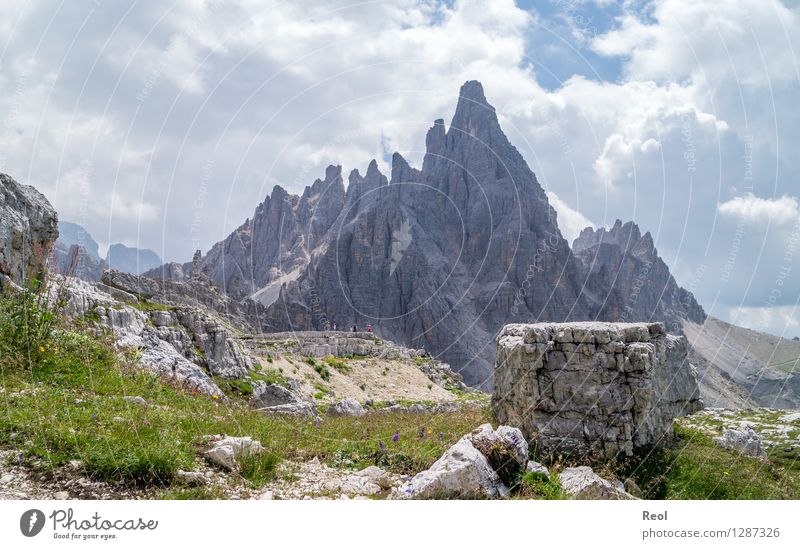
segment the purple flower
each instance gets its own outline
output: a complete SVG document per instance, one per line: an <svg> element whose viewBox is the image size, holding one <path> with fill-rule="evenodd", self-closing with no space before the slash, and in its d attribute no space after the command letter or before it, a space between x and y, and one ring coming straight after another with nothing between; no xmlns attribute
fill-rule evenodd
<svg viewBox="0 0 800 549"><path fill-rule="evenodd" d="M397 443L399 441L400 437L400 436L399 432L395 432L393 436L392 437L392 441L393 443Z"/></svg>
<svg viewBox="0 0 800 549"><path fill-rule="evenodd" d="M386 453L386 449L384 444L383 441L379 441L379 446L382 453Z"/></svg>
<svg viewBox="0 0 800 549"><path fill-rule="evenodd" d="M419 433L419 437L421 438L425 438L427 431L426 427L424 426L420 429Z"/></svg>
<svg viewBox="0 0 800 549"><path fill-rule="evenodd" d="M98 416L97 413L93 413L91 416L92 419L97 419Z"/></svg>
<svg viewBox="0 0 800 549"><path fill-rule="evenodd" d="M444 434L443 432L439 432L439 439L442 441L444 441Z"/></svg>

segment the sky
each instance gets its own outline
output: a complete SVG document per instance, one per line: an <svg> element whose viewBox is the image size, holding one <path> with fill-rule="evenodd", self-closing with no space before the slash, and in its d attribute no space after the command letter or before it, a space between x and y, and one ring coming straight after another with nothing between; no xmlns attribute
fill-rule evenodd
<svg viewBox="0 0 800 549"><path fill-rule="evenodd" d="M154 250L167 260L187 261L198 247L204 252L242 223L277 183L295 194L321 176L329 163L363 171L373 157L387 174L390 154L397 150L419 168L427 129L435 118L451 119L461 83L480 79L507 135L527 160L556 208L562 233L570 240L585 226L611 226L616 219L636 221L652 238L679 283L694 293L707 312L737 324L789 337L800 336L800 180L800 63L800 8L797 2L762 0L540 0L458 0L332 1L206 0L110 2L99 0L3 0L0 11L0 170L43 191L64 219L83 224L104 249L113 241Z"/></svg>

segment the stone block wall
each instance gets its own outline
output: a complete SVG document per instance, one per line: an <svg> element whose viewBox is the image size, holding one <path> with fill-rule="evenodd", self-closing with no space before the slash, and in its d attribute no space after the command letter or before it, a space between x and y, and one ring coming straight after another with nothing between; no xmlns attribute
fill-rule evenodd
<svg viewBox="0 0 800 549"><path fill-rule="evenodd" d="M498 337L492 409L499 423L519 427L530 441L541 449L581 455L589 453L607 458L632 454L635 448L658 444L672 433L672 419L702 409L694 370L687 360L688 345L684 337L667 334L662 323L619 323L577 322L571 323L513 324L505 326Z"/></svg>

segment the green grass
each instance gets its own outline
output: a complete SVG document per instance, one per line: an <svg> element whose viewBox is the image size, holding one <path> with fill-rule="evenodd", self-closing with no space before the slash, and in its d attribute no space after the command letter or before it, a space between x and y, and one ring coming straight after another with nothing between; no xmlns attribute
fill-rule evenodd
<svg viewBox="0 0 800 549"><path fill-rule="evenodd" d="M279 385L288 388L289 384L289 380L283 373L282 369L266 368L256 372L250 372L251 379L265 382L271 384Z"/></svg>
<svg viewBox="0 0 800 549"><path fill-rule="evenodd" d="M204 486L200 487L182 487L178 486L166 490L159 494L158 499L165 500L212 500L224 498L224 494L220 487L208 487Z"/></svg>
<svg viewBox="0 0 800 549"><path fill-rule="evenodd" d="M522 499L537 499L552 500L567 499L558 482L557 475L551 473L551 479L542 473L525 472L520 480L516 497Z"/></svg>
<svg viewBox="0 0 800 549"><path fill-rule="evenodd" d="M176 307L146 300L146 299L140 297L139 302L128 302L127 305L147 313L157 311L172 311L176 309Z"/></svg>
<svg viewBox="0 0 800 549"><path fill-rule="evenodd" d="M800 477L795 453L782 458L776 455L779 449L772 450L771 461L766 463L723 448L713 442L710 436L690 428L676 427L676 440L672 447L652 451L620 465L617 470L620 478L631 476L649 499L800 499Z"/></svg>
<svg viewBox="0 0 800 549"><path fill-rule="evenodd" d="M269 452L264 452L259 454L253 454L239 458L240 472L241 476L247 480L255 487L262 487L277 476L277 467L280 462L279 455Z"/></svg>
<svg viewBox="0 0 800 549"><path fill-rule="evenodd" d="M36 349L9 344L8 316L0 306L0 350L4 351L0 366L0 383L5 406L0 414L0 446L20 452L23 465L37 471L51 471L75 459L83 462L81 472L93 479L149 487L162 487L165 498L190 498L217 497L211 490L179 487L174 483L177 470L193 470L206 435L224 433L233 436L250 436L261 442L267 452L242 464L241 477L252 486L262 485L274 476L278 463L284 459L305 460L317 457L324 461L358 469L376 463L398 473L413 474L427 467L464 434L488 419L483 411L473 411L424 417L411 414L376 414L358 418L327 418L319 425L307 420L262 414L236 399L226 404L204 395L186 393L139 369L129 357L117 355L109 340L61 327L36 342ZM142 396L148 404L144 407L125 401L124 396ZM245 382L233 382L227 387L246 393ZM428 428L424 437L418 436L422 425ZM400 434L397 443L392 442L393 434Z"/></svg>

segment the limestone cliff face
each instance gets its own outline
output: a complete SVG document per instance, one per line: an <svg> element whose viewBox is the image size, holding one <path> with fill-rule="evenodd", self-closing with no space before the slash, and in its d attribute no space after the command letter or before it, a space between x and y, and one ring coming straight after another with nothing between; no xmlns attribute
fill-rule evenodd
<svg viewBox="0 0 800 549"><path fill-rule="evenodd" d="M638 226L631 222L623 224L618 220L610 230L585 228L573 244L573 252L581 263L585 282L583 291L593 302L599 318L613 321L656 320L665 321L669 330L680 331L682 322L687 320L701 325L705 320L706 314L689 292L678 286L667 266L659 256L649 232L642 235Z"/></svg>
<svg viewBox="0 0 800 549"><path fill-rule="evenodd" d="M47 199L33 187L20 184L8 175L0 174L0 275L6 275L14 282L22 286L29 286L33 280L42 280L48 257L58 236L58 227L57 214Z"/></svg>
<svg viewBox="0 0 800 549"><path fill-rule="evenodd" d="M281 186L276 186L271 194L256 209L252 219L248 219L227 238L213 247L206 256L198 262L197 268L231 294L241 297L251 295L276 281L280 282L285 277L293 278L301 268L307 267L311 250L320 243L341 211L345 200L345 190L341 175L341 167L329 166L324 180L316 180L300 197L287 193ZM255 295L268 302L275 297ZM188 264L184 271L193 269Z"/></svg>
<svg viewBox="0 0 800 549"><path fill-rule="evenodd" d="M451 126L437 119L426 135L426 152L421 169L415 169L397 152L392 157L391 180L372 161L363 176L357 169L349 173L346 192L340 167L329 166L324 180L318 180L300 196L290 195L278 186L245 223L193 265L187 264L180 269L161 269L157 277L179 272L183 277L196 268L238 299L251 296L267 307L262 326L269 331L320 329L334 322L340 329L371 324L379 334L412 348L423 348L457 368L469 384L491 386L495 336L506 323L520 322L587 320L658 320L673 324L673 314L703 315L691 295L678 288L646 235L641 237L634 225L625 225L637 244L631 247L619 228L600 235L585 233L574 254L558 229L556 214L531 169L500 128L495 110L487 101L480 83L471 81L463 85ZM643 285L628 318L621 318L634 283ZM631 252L642 248L651 266L642 274L642 258Z"/></svg>

